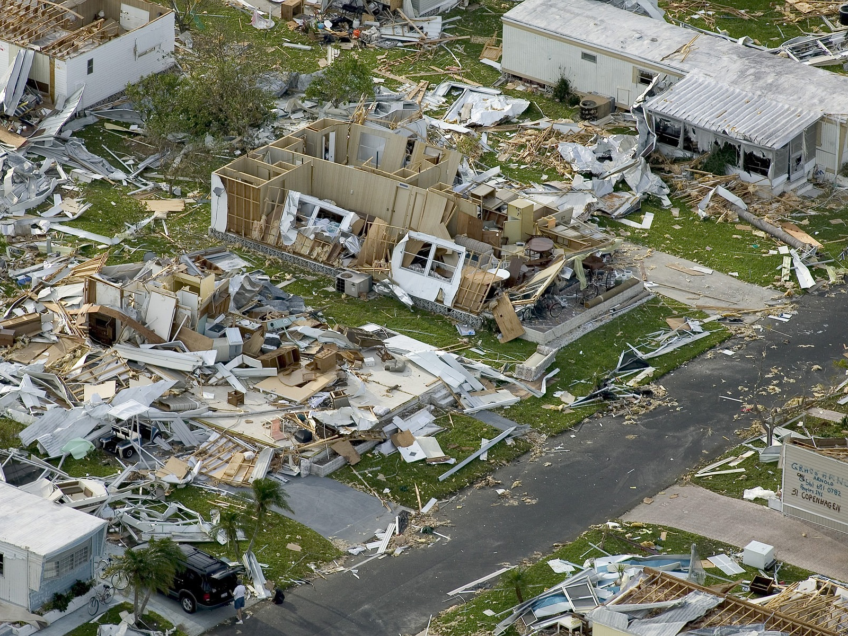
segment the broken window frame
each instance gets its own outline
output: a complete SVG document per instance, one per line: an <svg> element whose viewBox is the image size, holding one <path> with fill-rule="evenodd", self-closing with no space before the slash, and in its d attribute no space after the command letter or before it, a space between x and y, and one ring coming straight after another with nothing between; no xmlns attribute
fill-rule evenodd
<svg viewBox="0 0 848 636"><path fill-rule="evenodd" d="M401 269L447 283L453 281L457 271L463 266L464 254L436 244L431 242L425 242L417 252L406 251L410 244L408 241L404 247L404 261L406 256L412 256L411 265L424 258L423 271L401 264ZM444 257L451 254L457 256L457 265L451 265L445 261ZM435 271L437 268L449 271L449 275L445 275ZM422 255L426 251L427 256Z"/></svg>
<svg viewBox="0 0 848 636"><path fill-rule="evenodd" d="M756 148L743 146L741 150L742 162L741 170L753 175L760 175L768 177L770 176L773 158L766 152Z"/></svg>
<svg viewBox="0 0 848 636"><path fill-rule="evenodd" d="M663 117L654 117L654 130L658 143L676 148L680 148L683 135L683 131L684 125L678 121ZM676 140L675 142L673 134L676 127Z"/></svg>
<svg viewBox="0 0 848 636"><path fill-rule="evenodd" d="M653 81L657 77L658 73L644 69L634 67L634 83L639 85L650 86Z"/></svg>

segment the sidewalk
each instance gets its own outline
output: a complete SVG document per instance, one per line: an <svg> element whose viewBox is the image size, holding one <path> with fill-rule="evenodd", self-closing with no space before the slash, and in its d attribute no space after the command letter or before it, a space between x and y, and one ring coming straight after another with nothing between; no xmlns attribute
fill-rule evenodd
<svg viewBox="0 0 848 636"><path fill-rule="evenodd" d="M726 497L697 486L672 486L654 497L652 505L641 504L622 517L627 521L637 521L674 527L742 548L753 540L774 546L777 559L805 569L844 581L848 581L848 553L845 549L845 537L813 525L808 525L763 506L742 500Z"/></svg>

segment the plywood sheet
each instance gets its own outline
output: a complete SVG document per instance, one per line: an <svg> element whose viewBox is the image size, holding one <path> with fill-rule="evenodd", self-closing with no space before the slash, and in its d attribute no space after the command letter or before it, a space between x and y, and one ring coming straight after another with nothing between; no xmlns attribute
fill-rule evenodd
<svg viewBox="0 0 848 636"><path fill-rule="evenodd" d="M333 383L336 379L336 373L332 372L319 376L302 387L292 386L288 386L281 381L281 376L266 379L256 385L259 389L273 393L290 401L297 403L303 403L317 393Z"/></svg>
<svg viewBox="0 0 848 636"><path fill-rule="evenodd" d="M493 311L494 318L501 332L499 340L504 343L515 339L526 333L518 318L512 304L507 296L503 293L500 297Z"/></svg>
<svg viewBox="0 0 848 636"><path fill-rule="evenodd" d="M781 227L786 233L802 242L806 244L812 245L818 248L823 248L822 244L801 229L793 223L789 222L781 222Z"/></svg>

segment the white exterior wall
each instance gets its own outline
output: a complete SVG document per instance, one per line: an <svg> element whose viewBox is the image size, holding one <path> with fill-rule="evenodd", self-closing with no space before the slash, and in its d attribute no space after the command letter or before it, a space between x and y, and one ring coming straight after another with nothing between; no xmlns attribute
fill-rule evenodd
<svg viewBox="0 0 848 636"><path fill-rule="evenodd" d="M64 61L57 61L55 67L56 99L67 97L85 83L85 89L79 109L85 108L121 91L129 84L135 83L145 76L165 70L173 64L172 55L174 47L174 13L169 13L146 25L112 40L93 50ZM86 73L89 59L95 60L93 74Z"/></svg>
<svg viewBox="0 0 848 636"><path fill-rule="evenodd" d="M22 606L28 607L29 595L29 580L27 574L27 554L25 550L6 544L0 544L0 554L3 554L3 574L0 578L0 600L7 601Z"/></svg>
<svg viewBox="0 0 848 636"><path fill-rule="evenodd" d="M679 78L684 75L669 68L624 58L599 49L572 44L554 36L536 32L504 21L503 28L503 51L502 70L506 73L549 85L554 85L562 75L569 79L573 90L580 92L592 92L615 98L618 106L629 108L647 86L638 82L638 70L667 74ZM597 56L595 63L581 59L583 52Z"/></svg>

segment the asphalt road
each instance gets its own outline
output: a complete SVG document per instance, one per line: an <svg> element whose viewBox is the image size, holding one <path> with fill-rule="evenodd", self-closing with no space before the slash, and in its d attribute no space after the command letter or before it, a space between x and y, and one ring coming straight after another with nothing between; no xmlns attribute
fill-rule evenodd
<svg viewBox="0 0 848 636"><path fill-rule="evenodd" d="M548 452L534 461L527 457L493 474L508 488L517 480L522 484L511 490L519 505L503 505L492 488L467 490L438 513L452 524L438 530L451 537L424 549L410 550L398 557L372 561L358 570L359 579L346 572L291 591L282 606L260 605L245 626L221 625L210 633L303 636L330 635L369 636L418 634L431 617L450 605L446 592L536 553L549 553L555 543L573 539L589 526L620 516L644 499L667 487L695 465L717 455L739 441L733 431L750 426L753 415L740 415L740 402L718 398L719 394L744 400L756 386L776 382L780 393L763 392L761 403L779 404L817 384L846 374L832 364L842 356L848 312L842 290L822 297L808 296L799 303L799 313L786 324L764 317L764 340L735 339L720 348L742 347L732 357L716 352L693 361L660 380L675 403L637 417L633 424L611 416L591 418L578 429L546 441Z"/></svg>

